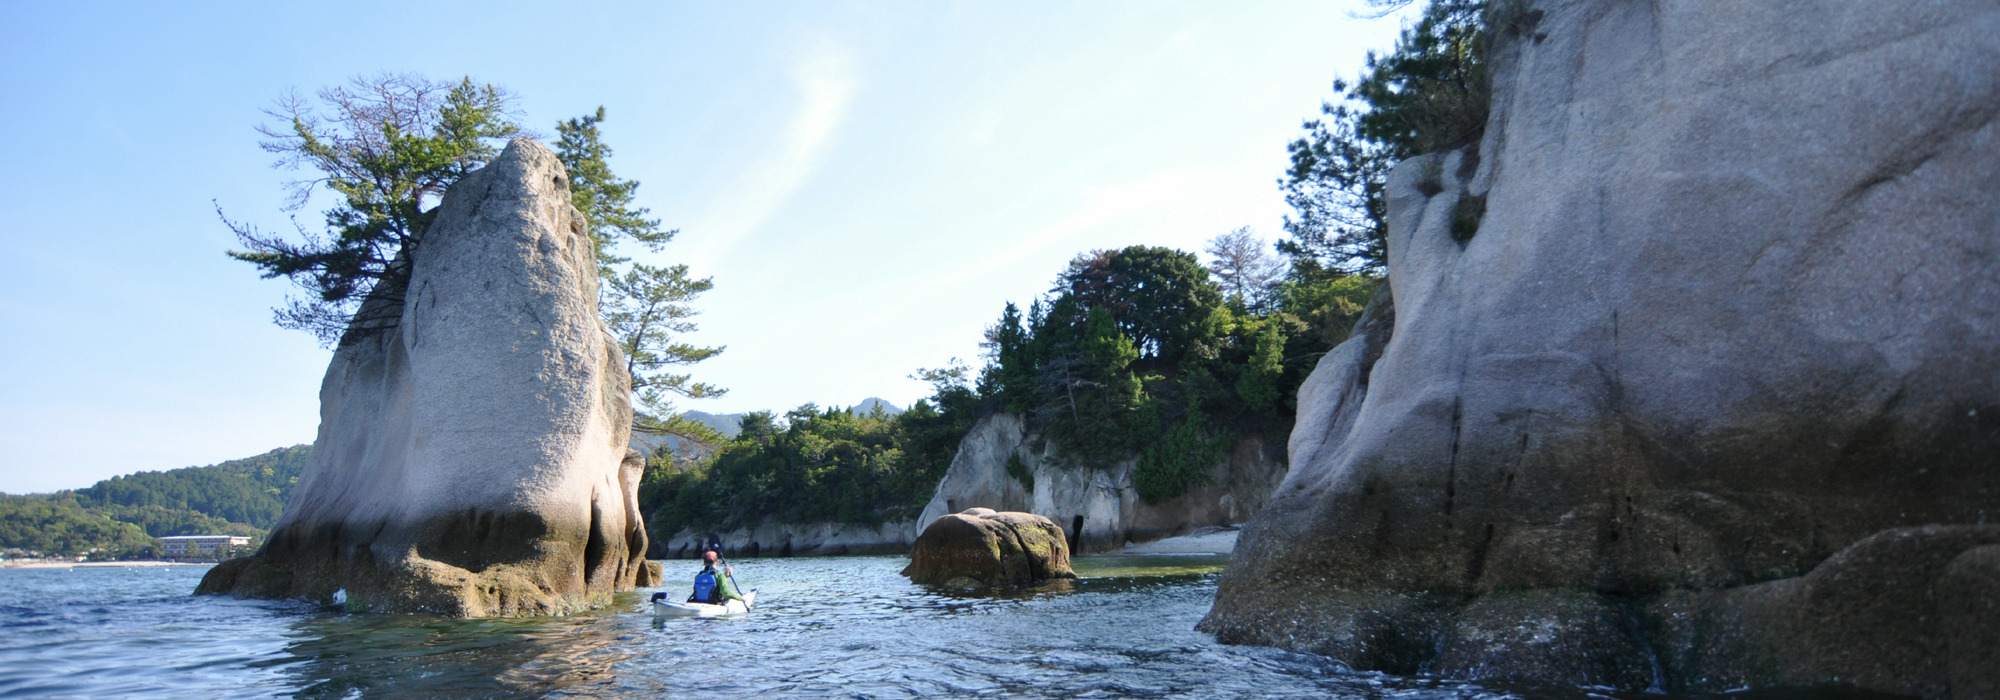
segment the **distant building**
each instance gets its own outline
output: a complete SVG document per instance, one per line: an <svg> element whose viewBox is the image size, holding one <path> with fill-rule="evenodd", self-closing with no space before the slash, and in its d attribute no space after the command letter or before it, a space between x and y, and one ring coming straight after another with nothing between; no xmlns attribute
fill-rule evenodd
<svg viewBox="0 0 2000 700"><path fill-rule="evenodd" d="M248 545L250 537L218 535L195 535L193 536L172 536L156 538L162 542L162 556L169 558L196 556L215 556L227 547Z"/></svg>

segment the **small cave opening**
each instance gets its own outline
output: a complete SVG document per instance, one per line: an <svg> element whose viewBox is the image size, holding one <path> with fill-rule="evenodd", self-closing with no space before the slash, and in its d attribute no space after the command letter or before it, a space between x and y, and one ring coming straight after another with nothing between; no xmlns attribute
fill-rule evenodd
<svg viewBox="0 0 2000 700"><path fill-rule="evenodd" d="M583 572L586 585L593 583L609 548L609 539L603 525L602 509L593 502L588 532L588 537L584 551L584 567Z"/></svg>

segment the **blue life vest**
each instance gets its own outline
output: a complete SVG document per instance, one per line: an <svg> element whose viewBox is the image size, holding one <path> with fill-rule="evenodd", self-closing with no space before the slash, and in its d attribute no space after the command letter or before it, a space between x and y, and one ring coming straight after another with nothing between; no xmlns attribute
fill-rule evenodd
<svg viewBox="0 0 2000 700"><path fill-rule="evenodd" d="M693 600L697 602L710 603L717 587L717 579L712 570L705 569L697 575L695 579Z"/></svg>

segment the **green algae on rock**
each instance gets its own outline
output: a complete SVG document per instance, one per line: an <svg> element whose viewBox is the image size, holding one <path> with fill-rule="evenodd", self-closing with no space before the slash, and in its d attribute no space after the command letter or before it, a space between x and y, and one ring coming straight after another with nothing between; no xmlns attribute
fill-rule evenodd
<svg viewBox="0 0 2000 700"><path fill-rule="evenodd" d="M940 516L930 524L912 546L911 563L901 572L915 583L966 587L1031 584L1062 578L1075 578L1064 532L1047 518L1030 513L998 512L985 508L973 508L960 513Z"/></svg>

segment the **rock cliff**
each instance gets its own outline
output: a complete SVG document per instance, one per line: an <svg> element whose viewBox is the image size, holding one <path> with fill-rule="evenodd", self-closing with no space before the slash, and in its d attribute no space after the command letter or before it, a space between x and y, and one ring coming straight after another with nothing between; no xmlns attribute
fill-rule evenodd
<svg viewBox="0 0 2000 700"><path fill-rule="evenodd" d="M1286 474L1286 466L1276 446L1252 435L1238 440L1228 457L1210 470L1211 485L1193 488L1178 498L1148 504L1137 494L1130 479L1134 459L1097 467L1066 463L1056 446L1028 428L1019 416L998 412L980 419L968 432L933 497L916 521L920 528L943 516L976 507L1041 514L1065 529L1075 553L1113 551L1133 542L1144 542L1186 533L1202 527L1242 523L1259 510Z"/></svg>
<svg viewBox="0 0 2000 700"><path fill-rule="evenodd" d="M1995 686L1994 635L1970 621L1994 619L2000 510L2000 196L2000 7L1987 0L1881 3L1864 0L1739 3L1538 0L1494 3L1493 106L1484 141L1475 148L1403 162L1388 181L1392 298L1375 304L1353 338L1325 357L1301 391L1288 477L1244 532L1203 628L1223 639L1326 653L1362 669L1708 691L1750 686L1846 683L1884 692L1974 697Z"/></svg>
<svg viewBox="0 0 2000 700"><path fill-rule="evenodd" d="M554 154L533 141L517 140L487 166L464 177L448 191L422 241L395 330L345 340L335 354L321 388L321 425L309 464L267 543L256 555L220 564L206 576L197 592L328 600L341 588L351 609L471 616L562 613L608 603L609 594L655 577L642 558L647 543L635 497L644 462L629 448L630 388L621 351L598 321L596 265L583 219L570 203L566 173Z"/></svg>

